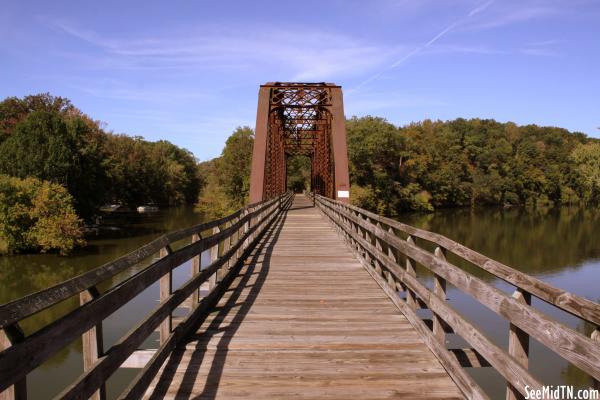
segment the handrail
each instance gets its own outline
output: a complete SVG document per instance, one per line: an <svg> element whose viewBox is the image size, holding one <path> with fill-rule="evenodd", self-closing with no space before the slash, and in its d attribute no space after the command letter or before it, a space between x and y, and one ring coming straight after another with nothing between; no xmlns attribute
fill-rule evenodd
<svg viewBox="0 0 600 400"><path fill-rule="evenodd" d="M0 352L0 392L14 386L11 390L25 390L22 383L28 374L59 351L82 335L84 339L84 374L61 394L58 398L104 398L104 383L160 324L161 328L161 347L157 353L163 359L167 356L166 349L172 349L182 337L182 331L188 331L214 301L218 300L235 269L240 267L266 229L290 203L293 197L290 192L273 199L248 206L224 218L168 234L115 261L51 288L1 306L4 326L1 332L11 345ZM101 337L101 325L103 320L159 279L161 280L161 303L152 313L106 352L102 352ZM17 340L13 331L18 330L18 322L28 316L77 293L81 293L82 304L72 311L28 336L22 335ZM159 251L162 257L102 294L97 290L96 285ZM171 289L172 270L190 259L194 260L195 273L184 285L175 291ZM187 299L191 299L192 312L184 322L173 329L171 325L171 313ZM199 257L202 252L211 248L211 264L200 271ZM198 297L200 285L208 280L214 281L210 293L200 301ZM192 243L173 252L169 244L192 235ZM95 341L86 348L86 337L91 334ZM214 234L201 238L201 233L211 228ZM164 326L168 329L163 337L162 330ZM21 393L21 398L27 397Z"/></svg>
<svg viewBox="0 0 600 400"><path fill-rule="evenodd" d="M186 237L191 236L196 233L200 233L228 222L239 216L249 206L218 220L212 221L166 234L135 250L110 262L53 286L25 296L0 306L0 328L3 328L15 322L30 316L54 305L110 278L125 270L156 253L162 248Z"/></svg>
<svg viewBox="0 0 600 400"><path fill-rule="evenodd" d="M526 389L541 389L541 384L528 370L528 349L530 336L594 378L600 381L600 347L597 328L590 338L552 319L531 306L531 294L597 326L600 305L545 283L486 257L441 235L421 230L375 214L357 207L317 195L313 197L315 203L343 235L371 274L426 339L426 343L469 398L479 397L479 393L466 383L464 375L456 371L455 365L447 360L448 350L445 345L445 333L452 332L462 336L472 348L468 350L483 358L507 380L507 398L514 399L526 394ZM510 322L508 352L498 347L471 323L446 302L446 286L447 282ZM516 290L512 297L481 279L469 274L446 260L447 250L516 286ZM423 285L416 277L415 263L422 265L434 274L434 290ZM433 314L432 328L424 332L421 326L423 322L414 311L420 306L430 309ZM433 253L417 245L414 240L415 236L437 245ZM402 290L406 296L404 301L396 293ZM406 233L407 239L399 237L398 232ZM401 257L406 261L406 267L400 266ZM427 340L427 335L433 335L437 340Z"/></svg>
<svg viewBox="0 0 600 400"><path fill-rule="evenodd" d="M600 309L597 303L552 285L539 279L503 264L467 247L443 235L414 227L373 213L352 205L344 204L350 209L370 219L398 230L408 235L425 240L441 247L461 258L510 284L522 289L542 300L592 324L600 325Z"/></svg>

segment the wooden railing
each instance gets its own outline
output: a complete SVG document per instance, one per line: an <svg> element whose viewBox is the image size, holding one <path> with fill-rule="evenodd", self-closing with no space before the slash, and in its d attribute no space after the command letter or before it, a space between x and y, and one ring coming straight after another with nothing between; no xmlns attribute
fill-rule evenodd
<svg viewBox="0 0 600 400"><path fill-rule="evenodd" d="M507 382L507 399L523 399L527 390L541 389L542 385L528 370L529 338L533 338L567 361L591 376L597 388L600 374L600 305L591 301L560 289L491 259L444 236L412 227L353 206L316 195L312 197L315 203L331 220L369 272L422 336L428 346L461 389L467 398L484 399L489 397L462 367L493 367ZM452 285L509 322L508 352L495 344L448 303L446 296L447 284ZM532 295L591 324L595 328L590 338L554 320L530 305ZM512 285L516 289L511 296L446 260L447 251ZM445 333L454 333L462 337L471 347L466 349L446 349ZM416 262L433 273L433 291L426 287L416 276ZM415 312L421 307L432 311L432 320L422 320Z"/></svg>
<svg viewBox="0 0 600 400"><path fill-rule="evenodd" d="M149 336L158 328L160 333L160 345L131 384L119 398L126 399L140 398L162 364L181 339L190 333L207 315L217 302L266 229L291 202L294 195L287 193L271 200L251 205L223 218L168 234L112 262L52 287L0 306L0 399L27 399L26 376L62 349L81 337L83 345L84 372L56 398L71 399L105 399L105 381L129 359ZM102 340L102 322L156 281L160 281L160 304L144 319L105 352ZM25 335L19 325L19 321L78 294L80 298L80 306L31 334ZM159 258L130 277L103 292L98 289L98 285L159 253ZM192 277L175 291L172 286L172 270L192 259ZM174 328L172 321L172 312L188 300L192 311ZM201 270L201 253L210 249L210 264ZM200 286L209 281L209 293L204 297L200 297ZM191 238L191 242L173 251L173 243Z"/></svg>

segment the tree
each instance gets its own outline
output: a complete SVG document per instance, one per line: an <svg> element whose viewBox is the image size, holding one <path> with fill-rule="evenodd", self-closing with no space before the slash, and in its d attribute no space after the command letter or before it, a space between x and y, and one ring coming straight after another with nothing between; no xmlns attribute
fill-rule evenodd
<svg viewBox="0 0 600 400"><path fill-rule="evenodd" d="M15 97L8 97L0 103L0 143L6 138L12 134L17 124L26 118L31 112L38 111L46 111L55 114L77 116L84 116L81 112L73 106L69 100L65 98L52 96L48 93L27 96L22 99Z"/></svg>
<svg viewBox="0 0 600 400"><path fill-rule="evenodd" d="M352 202L361 207L393 217L404 211L432 211L436 208L488 205L497 206L547 206L557 204L574 204L582 199L589 204L600 205L600 185L598 181L600 141L588 138L584 134L554 127L525 126L482 119L458 119L450 121L424 121L407 125L399 128L379 117L366 116L360 118L354 117L346 121ZM244 205L247 195L253 139L250 128L239 128L228 140L221 157L203 165L202 174L206 183L206 189L200 198L200 205L203 210L215 209L229 212ZM288 158L288 188L299 191L307 187L310 159L300 157Z"/></svg>
<svg viewBox="0 0 600 400"><path fill-rule="evenodd" d="M570 156L575 165L577 188L582 197L587 204L591 203L596 204L600 203L600 142L591 142L593 143L580 144L575 148Z"/></svg>
<svg viewBox="0 0 600 400"><path fill-rule="evenodd" d="M172 206L195 203L202 183L199 176L197 162L192 153L167 141L149 142L140 137L132 137L125 135L107 134L104 149L106 156L104 163L111 184L108 189L109 201L116 203L122 203L132 207L148 203L155 203L161 206Z"/></svg>
<svg viewBox="0 0 600 400"><path fill-rule="evenodd" d="M230 213L244 206L248 200L251 164L254 139L253 129L246 127L238 127L227 140L224 148L220 157L200 164L200 173L204 186L197 205L200 210L211 217L220 217Z"/></svg>
<svg viewBox="0 0 600 400"><path fill-rule="evenodd" d="M103 138L102 134L81 117L67 118L57 112L43 111L33 111L14 127L14 131L0 146L0 173L22 178L32 177L57 183L66 187L75 199L75 206L79 214L85 217L91 216L96 208L104 201L104 192L105 176L102 164L103 155L101 151Z"/></svg>
<svg viewBox="0 0 600 400"><path fill-rule="evenodd" d="M393 216L400 208L398 195L401 167L404 154L404 139L400 134L397 128L382 118L368 116L360 118L354 117L346 122L351 183L364 189L365 193L373 193L367 198L376 198L376 211Z"/></svg>
<svg viewBox="0 0 600 400"><path fill-rule="evenodd" d="M238 208L243 206L247 201L249 192L250 180L250 172L254 139L254 131L245 125L244 127L238 127L234 132L227 140L221 156L219 164L220 170L219 172L220 182L223 187L226 194L231 200L233 207Z"/></svg>
<svg viewBox="0 0 600 400"><path fill-rule="evenodd" d="M450 121L424 121L397 128L382 119L369 116L347 120L351 181L359 196L352 195L352 201L362 203L373 211L392 216L404 210L434 210L432 208L485 205L534 205L572 204L584 198L591 204L599 204L589 177L598 169L592 157L584 156L592 149L578 147L595 141L580 133L553 127L540 127L535 125L519 126L513 123L502 124L493 120L461 119Z"/></svg>
<svg viewBox="0 0 600 400"><path fill-rule="evenodd" d="M62 255L70 252L76 247L84 244L83 233L81 228L82 222L78 217L73 206L73 198L61 185L32 178L22 179L0 175L0 253L17 253L25 251L38 250L44 252L57 249Z"/></svg>
<svg viewBox="0 0 600 400"><path fill-rule="evenodd" d="M290 156L287 160L287 188L297 193L301 193L306 190L310 190L311 181L311 159L307 156L295 155L297 156Z"/></svg>

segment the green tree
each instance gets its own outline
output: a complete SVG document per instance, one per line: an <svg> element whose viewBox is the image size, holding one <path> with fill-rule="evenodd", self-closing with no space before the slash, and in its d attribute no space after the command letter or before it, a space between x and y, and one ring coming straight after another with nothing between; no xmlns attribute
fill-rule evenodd
<svg viewBox="0 0 600 400"><path fill-rule="evenodd" d="M246 126L244 127L238 127L234 132L227 140L220 159L219 166L219 172L220 182L223 187L226 194L231 201L233 207L238 208L243 206L247 201L249 192L250 172L254 139L254 131L250 128Z"/></svg>
<svg viewBox="0 0 600 400"><path fill-rule="evenodd" d="M76 247L84 244L80 220L74 210L72 196L61 185L32 178L22 179L0 175L0 253L17 253L25 251L38 250L43 252L51 250L58 250L62 255L70 252Z"/></svg>
<svg viewBox="0 0 600 400"><path fill-rule="evenodd" d="M244 206L248 200L251 164L254 139L253 129L247 127L238 127L228 139L220 157L200 164L200 173L204 186L197 205L200 210L213 217L219 217L230 213Z"/></svg>
<svg viewBox="0 0 600 400"><path fill-rule="evenodd" d="M593 143L580 144L574 149L570 157L575 165L576 184L580 194L586 203L592 203L596 204L600 203L600 142L591 142Z"/></svg>
<svg viewBox="0 0 600 400"><path fill-rule="evenodd" d="M535 125L519 126L513 123L502 124L493 120L461 119L450 121L424 121L397 128L380 118L368 117L354 118L347 121L351 182L358 191L358 196L351 195L352 201L366 204L374 211L392 216L404 210L431 210L435 207L451 207L485 205L547 205L577 202L579 198L591 199L589 203L598 204L590 183L583 176L593 176L594 162L585 161L584 149L574 153L574 149L583 144L597 142L582 134L553 127L540 127Z"/></svg>
<svg viewBox="0 0 600 400"><path fill-rule="evenodd" d="M101 151L103 136L93 125L81 117L67 118L57 112L43 111L33 111L17 124L9 137L0 144L0 173L22 178L32 177L57 183L66 187L75 199L75 206L79 214L85 217L91 216L96 208L104 201L105 176L102 161L103 155Z"/></svg>
<svg viewBox="0 0 600 400"><path fill-rule="evenodd" d="M310 190L311 180L311 160L309 156L296 155L294 156L290 156L287 160L287 188L297 193L301 193L306 190Z"/></svg>
<svg viewBox="0 0 600 400"><path fill-rule="evenodd" d="M22 99L15 97L8 97L0 103L0 143L6 138L12 134L17 124L26 118L31 112L38 111L45 111L56 114L75 116L82 116L83 114L73 106L69 100L65 98L53 96L47 93L26 96Z"/></svg>
<svg viewBox="0 0 600 400"><path fill-rule="evenodd" d="M404 139L396 127L382 118L368 116L360 118L354 117L346 122L351 183L364 189L365 193L373 193L368 198L376 198L377 205L374 211L394 216L401 208L399 192L402 183L400 178L402 163L405 156L404 147Z"/></svg>

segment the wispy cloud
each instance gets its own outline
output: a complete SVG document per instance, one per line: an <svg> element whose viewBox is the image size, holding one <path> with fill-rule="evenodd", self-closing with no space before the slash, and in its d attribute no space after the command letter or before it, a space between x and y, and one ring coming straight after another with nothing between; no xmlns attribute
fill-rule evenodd
<svg viewBox="0 0 600 400"><path fill-rule="evenodd" d="M476 31L501 27L517 23L522 23L537 19L544 18L556 14L558 10L550 5L541 6L522 4L516 6L512 4L508 6L500 7L494 12L473 21L465 27L466 29Z"/></svg>
<svg viewBox="0 0 600 400"><path fill-rule="evenodd" d="M422 45L415 48L391 64L385 69L375 74L364 80L351 90L356 90L373 81L380 77L384 73L399 66L428 48L455 28L469 19L486 10L489 6L493 4L495 0L490 0L483 3L474 8L464 17L455 21L442 30Z"/></svg>
<svg viewBox="0 0 600 400"><path fill-rule="evenodd" d="M433 54L456 53L472 54L493 55L497 55L510 54L510 51L497 48L493 48L485 45L471 45L449 44L438 44L425 49L421 52L424 54Z"/></svg>
<svg viewBox="0 0 600 400"><path fill-rule="evenodd" d="M258 29L238 34L225 34L217 30L195 31L158 38L153 37L139 38L115 38L107 37L63 21L44 19L44 23L51 27L100 49L104 52L103 57L93 56L92 62L98 59L96 66L105 68L126 69L164 69L199 70L209 68L233 68L242 69L246 67L277 69L284 72L282 78L303 80L336 78L360 75L385 62L399 49L373 45L349 36L329 32L301 29Z"/></svg>
<svg viewBox="0 0 600 400"><path fill-rule="evenodd" d="M560 40L545 40L541 41L530 42L524 45L525 46L518 51L521 55L522 54L533 56L558 57L562 55L556 48L560 43L564 42Z"/></svg>

